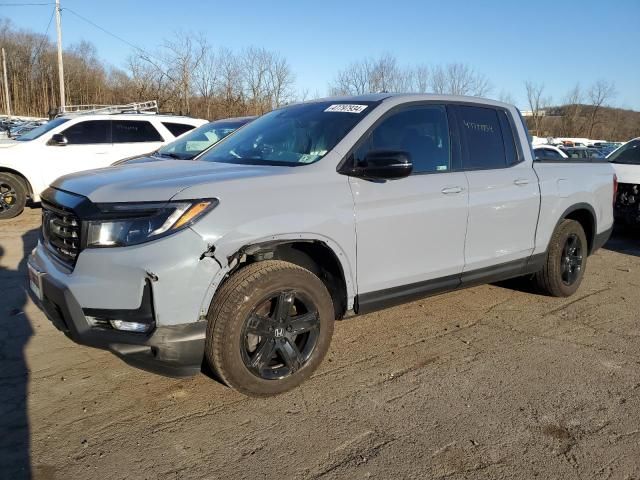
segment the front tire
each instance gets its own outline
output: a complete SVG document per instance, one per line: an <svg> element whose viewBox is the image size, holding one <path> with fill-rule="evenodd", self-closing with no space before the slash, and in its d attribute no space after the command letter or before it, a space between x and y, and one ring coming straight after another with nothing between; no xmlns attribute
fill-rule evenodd
<svg viewBox="0 0 640 480"><path fill-rule="evenodd" d="M579 287L583 279L587 263L588 245L584 230L578 221L565 219L558 226L552 236L549 246L545 263L541 271L535 275L535 280L539 288L551 296L560 297L567 297L573 295Z"/></svg>
<svg viewBox="0 0 640 480"><path fill-rule="evenodd" d="M209 309L205 355L208 364L224 383L246 395L263 397L283 393L299 385L313 373L325 356L333 333L334 311L331 297L322 281L310 271L289 262L269 260L248 265L237 272L224 283L216 294Z"/></svg>
<svg viewBox="0 0 640 480"><path fill-rule="evenodd" d="M14 218L22 213L26 204L27 194L24 184L19 178L14 175L5 173L0 173L0 220Z"/></svg>

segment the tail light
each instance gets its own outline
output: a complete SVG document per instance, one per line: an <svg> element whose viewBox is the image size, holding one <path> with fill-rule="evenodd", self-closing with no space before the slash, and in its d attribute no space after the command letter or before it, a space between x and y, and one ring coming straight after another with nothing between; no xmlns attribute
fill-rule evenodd
<svg viewBox="0 0 640 480"><path fill-rule="evenodd" d="M615 206L617 197L618 185L618 179L616 174L614 172L613 179L613 204L615 208Z"/></svg>

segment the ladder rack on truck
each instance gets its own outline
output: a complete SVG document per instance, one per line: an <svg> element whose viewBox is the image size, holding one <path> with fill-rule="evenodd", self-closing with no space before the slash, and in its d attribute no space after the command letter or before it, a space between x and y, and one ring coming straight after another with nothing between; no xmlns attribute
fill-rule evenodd
<svg viewBox="0 0 640 480"><path fill-rule="evenodd" d="M98 105L94 104L82 105L68 105L58 111L55 116L59 116L72 113L81 114L94 114L125 113L158 113L158 105L156 100L150 101L136 102L120 105Z"/></svg>

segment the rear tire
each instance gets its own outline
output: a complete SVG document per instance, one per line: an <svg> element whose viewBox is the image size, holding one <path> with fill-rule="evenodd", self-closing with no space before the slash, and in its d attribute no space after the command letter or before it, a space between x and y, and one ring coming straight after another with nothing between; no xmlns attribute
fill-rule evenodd
<svg viewBox="0 0 640 480"><path fill-rule="evenodd" d="M322 361L328 350L332 335L335 316L332 299L323 282L310 271L289 262L269 260L248 265L230 277L220 288L213 300L209 310L205 354L206 360L213 371L224 383L246 395L261 397L276 395L287 391L299 385L310 376Z"/></svg>
<svg viewBox="0 0 640 480"><path fill-rule="evenodd" d="M0 220L4 219L8 219L16 217L22 213L26 204L27 194L24 184L20 178L14 175L5 173L0 173Z"/></svg>
<svg viewBox="0 0 640 480"><path fill-rule="evenodd" d="M534 279L538 287L547 294L557 297L567 297L573 295L579 287L583 279L587 263L588 249L588 244L585 233L581 225L577 221L564 219L558 226L552 236L542 270L535 274Z"/></svg>

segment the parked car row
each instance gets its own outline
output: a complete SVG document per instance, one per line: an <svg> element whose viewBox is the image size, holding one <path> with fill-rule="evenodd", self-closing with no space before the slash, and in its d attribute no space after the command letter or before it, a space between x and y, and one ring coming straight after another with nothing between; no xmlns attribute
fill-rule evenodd
<svg viewBox="0 0 640 480"><path fill-rule="evenodd" d="M477 97L382 94L314 100L279 108L251 122L216 144L223 135L208 124L146 158L130 159L115 167L77 173L54 180L45 191L43 178L31 193L43 201L42 237L27 263L33 295L54 325L77 343L110 350L128 363L154 372L175 376L196 374L205 362L224 383L248 395L267 396L287 391L309 378L328 352L335 320L351 313L360 314L428 295L515 277L528 277L550 296L570 296L580 287L590 255L606 242L613 226L614 171L608 162L580 163L568 158L551 163L534 161L525 124L515 107ZM20 157L24 164L39 153L34 163L43 170L50 150L64 152L49 164L63 163L79 139L101 140L115 149L120 138L157 138L176 117L113 118L92 118L77 138L69 129L88 120L68 119L32 135L41 145ZM95 152L94 143L70 157L77 167ZM203 148L196 161L184 161Z"/></svg>
<svg viewBox="0 0 640 480"><path fill-rule="evenodd" d="M533 146L535 155L537 160L558 160L575 159L579 161L604 161L605 157L601 152L595 149L586 147L574 147L556 146L545 144Z"/></svg>
<svg viewBox="0 0 640 480"><path fill-rule="evenodd" d="M34 120L8 119L4 119L0 121L0 140L15 138L47 122L45 120Z"/></svg>

